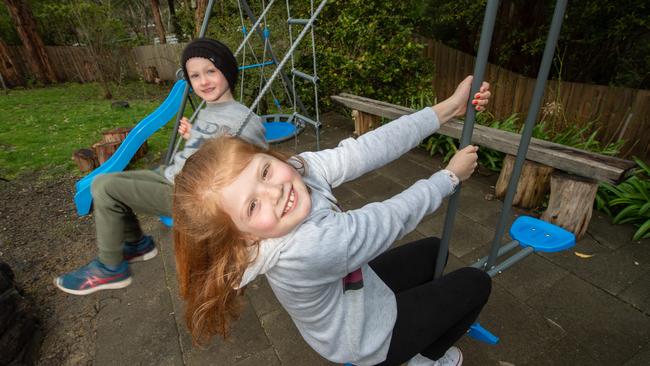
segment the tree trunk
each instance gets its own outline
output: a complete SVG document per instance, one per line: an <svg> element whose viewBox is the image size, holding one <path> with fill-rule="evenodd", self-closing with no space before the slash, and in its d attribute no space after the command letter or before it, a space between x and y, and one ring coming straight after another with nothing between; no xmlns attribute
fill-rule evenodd
<svg viewBox="0 0 650 366"><path fill-rule="evenodd" d="M515 195L512 204L518 207L527 208L534 208L542 205L544 198L550 187L550 176L554 168L538 163L526 160L523 166ZM503 199L506 194L510 178L514 167L515 157L511 155L506 155L495 189L495 194L497 198Z"/></svg>
<svg viewBox="0 0 650 366"><path fill-rule="evenodd" d="M34 75L36 79L44 83L54 83L58 81L57 77L48 56L43 42L39 34L29 6L27 2L19 0L4 0L8 9L20 38L27 53L27 62L31 71Z"/></svg>
<svg viewBox="0 0 650 366"><path fill-rule="evenodd" d="M170 15L170 27L169 32L175 35L178 31L179 33L180 28L178 24L178 20L176 16L174 0L168 0L168 4ZM176 38L178 39L179 37L177 34Z"/></svg>
<svg viewBox="0 0 650 366"><path fill-rule="evenodd" d="M5 42L0 37L0 74L8 87L17 86L21 86L25 85L25 81L19 73L12 59L7 46Z"/></svg>
<svg viewBox="0 0 650 366"><path fill-rule="evenodd" d="M165 44L166 42L165 30L163 24L160 12L158 0L151 0L151 6L157 33L158 35L160 44Z"/></svg>
<svg viewBox="0 0 650 366"><path fill-rule="evenodd" d="M542 220L558 225L574 233L577 239L581 238L587 230L592 214L594 202L598 188L598 183L593 180L561 172L554 172L551 176L551 193L548 207L541 217Z"/></svg>
<svg viewBox="0 0 650 366"><path fill-rule="evenodd" d="M194 38L198 38L200 33L205 14L207 8L208 0L197 0L196 2L195 19L195 33Z"/></svg>

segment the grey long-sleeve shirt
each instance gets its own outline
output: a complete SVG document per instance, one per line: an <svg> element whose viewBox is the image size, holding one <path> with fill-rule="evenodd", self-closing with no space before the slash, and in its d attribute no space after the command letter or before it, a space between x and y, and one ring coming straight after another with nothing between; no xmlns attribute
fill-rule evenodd
<svg viewBox="0 0 650 366"><path fill-rule="evenodd" d="M234 134L250 113L250 120L241 134L241 138L251 143L266 149L268 145L265 138L265 129L260 118L245 106L235 100L216 103L207 103L205 108L200 111L195 120L192 126L189 139L185 143L184 149L175 154L171 163L165 168L164 173L165 177L172 183L174 183L174 178L181 170L184 165L187 158L197 151L201 144L207 139L215 137L223 134Z"/></svg>
<svg viewBox="0 0 650 366"><path fill-rule="evenodd" d="M389 248L391 244L413 230L423 217L439 207L443 199L453 191L453 184L449 175L439 172L427 179L420 180L402 192L384 201L371 203L359 209L342 212L337 208L332 188L382 166L401 156L439 128L439 120L431 108L426 109L398 119L358 138L343 140L335 149L299 154L306 161L307 171L303 179L311 189L312 209L305 221L284 237L262 240L257 258L246 270L241 285L247 284L259 274L265 274L277 298L290 315L306 342L323 357L335 362L350 362L356 365L371 365L385 360L397 314L395 295L368 265L370 261Z"/></svg>

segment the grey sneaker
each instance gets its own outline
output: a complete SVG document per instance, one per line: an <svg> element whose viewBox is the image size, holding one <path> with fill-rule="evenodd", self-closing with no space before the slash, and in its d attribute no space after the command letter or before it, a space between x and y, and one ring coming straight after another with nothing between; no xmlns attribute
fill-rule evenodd
<svg viewBox="0 0 650 366"><path fill-rule="evenodd" d="M462 365L463 358L462 353L458 347L452 346L445 353L441 358L435 361L434 366L458 366Z"/></svg>

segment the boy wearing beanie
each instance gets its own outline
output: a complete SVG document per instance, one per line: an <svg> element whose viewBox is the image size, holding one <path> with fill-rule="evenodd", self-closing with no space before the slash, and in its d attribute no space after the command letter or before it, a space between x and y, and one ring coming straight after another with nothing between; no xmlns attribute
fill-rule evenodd
<svg viewBox="0 0 650 366"><path fill-rule="evenodd" d="M180 172L187 158L193 154L205 140L223 134L234 135L248 117L249 121L239 137L266 149L265 130L260 118L233 98L232 91L238 79L238 65L231 51L221 42L207 38L200 38L189 43L183 51L181 63L185 78L191 85L194 93L206 101L206 107L200 111L193 126L184 117L179 128L179 133L187 140L184 149L175 154L170 165L154 170L137 170L101 175L95 178L92 184L93 208L97 235L98 257L79 269L55 278L55 285L64 292L82 296L104 289L116 289L128 286L132 282L129 263L151 259L157 255L157 250L152 238L143 234L135 213L141 213L159 216L172 216L173 178Z"/></svg>

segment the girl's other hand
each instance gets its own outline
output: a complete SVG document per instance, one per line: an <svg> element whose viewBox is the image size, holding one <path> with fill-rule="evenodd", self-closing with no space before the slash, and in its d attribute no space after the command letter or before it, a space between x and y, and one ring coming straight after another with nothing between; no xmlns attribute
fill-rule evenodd
<svg viewBox="0 0 650 366"><path fill-rule="evenodd" d="M468 76L459 84L454 93L448 100L452 101L457 107L454 116L461 116L466 113L467 105L467 101L469 97L473 76ZM481 85L478 92L474 94L471 103L477 111L484 111L489 101L491 95L489 83L484 81Z"/></svg>
<svg viewBox="0 0 650 366"><path fill-rule="evenodd" d="M477 146L470 145L456 152L445 169L446 169L452 172L458 177L460 181L464 181L470 177L478 165L477 161L478 159L477 151L479 150Z"/></svg>
<svg viewBox="0 0 650 366"><path fill-rule="evenodd" d="M188 119L186 117L182 117L179 124L178 133L187 141L190 137L190 133L192 126Z"/></svg>

